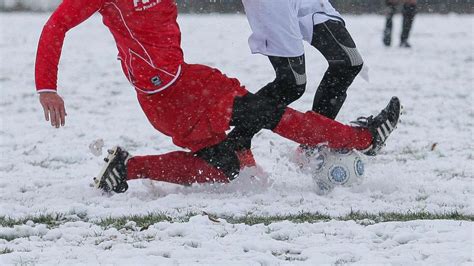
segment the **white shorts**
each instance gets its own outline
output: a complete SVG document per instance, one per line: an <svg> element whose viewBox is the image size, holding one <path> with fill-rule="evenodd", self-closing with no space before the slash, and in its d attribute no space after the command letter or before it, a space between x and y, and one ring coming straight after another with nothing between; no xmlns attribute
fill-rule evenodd
<svg viewBox="0 0 474 266"><path fill-rule="evenodd" d="M342 20L341 16L332 6L328 0L242 0L250 26L253 32L249 39L249 45L252 53L258 53L269 56L288 57L297 57L304 54L303 39L311 44L314 25L322 23L330 19L337 19Z"/></svg>

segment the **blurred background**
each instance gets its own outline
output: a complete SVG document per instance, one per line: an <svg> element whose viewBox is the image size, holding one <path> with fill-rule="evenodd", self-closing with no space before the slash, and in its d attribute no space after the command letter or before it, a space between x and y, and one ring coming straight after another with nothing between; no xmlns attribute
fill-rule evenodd
<svg viewBox="0 0 474 266"><path fill-rule="evenodd" d="M210 13L214 12L225 13L243 12L243 8L240 0L177 0L181 12L194 13ZM428 13L447 13L451 12L460 13L473 13L473 0L418 0L419 12ZM384 9L384 4L385 0L333 0L329 1L342 13L381 13ZM62 0L0 0L0 11L49 11L55 8Z"/></svg>

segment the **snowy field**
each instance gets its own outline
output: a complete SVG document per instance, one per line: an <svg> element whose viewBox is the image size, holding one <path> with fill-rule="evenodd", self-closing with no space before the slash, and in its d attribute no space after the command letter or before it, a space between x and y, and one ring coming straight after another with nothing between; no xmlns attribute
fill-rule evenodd
<svg viewBox="0 0 474 266"><path fill-rule="evenodd" d="M386 48L381 45L383 18L379 16L347 16L347 24L370 70L370 84L358 78L349 91L349 98L337 120L348 122L359 116L378 113L392 95L399 95L405 107L403 122L391 138L383 154L367 162L367 178L363 184L347 188L338 188L327 196L316 196L310 175L299 172L290 159L296 145L268 132L261 133L254 141L254 152L258 162L270 176L260 182L252 182L245 175L233 184L184 188L146 181L134 181L126 194L108 196L90 187L91 178L98 173L103 161L90 153L88 147L93 140L104 139L107 148L120 143L134 154L158 154L176 150L170 140L154 130L149 124L138 105L134 92L121 72L112 38L98 16L68 33L60 68L60 93L64 97L68 114L66 128L55 130L46 123L34 89L34 60L37 41L47 14L0 14L0 255L0 264L153 264L258 265L371 263L445 265L473 264L473 191L474 165L473 124L474 46L473 17L453 15L420 15L415 23L412 39L413 49ZM250 55L247 45L248 26L244 17L236 15L180 16L186 62L207 64L219 68L229 75L239 78L252 92L272 80L273 72L265 57ZM310 108L315 89L327 65L317 51L307 47L309 83L306 95L292 107L303 111ZM250 218L297 216L304 213L323 215L328 218L312 222L296 223L283 220L269 224L237 222ZM132 221L120 226L104 226L104 219L135 215L142 216L165 215L167 220L142 226ZM414 219L382 222L377 218L391 213L404 217L419 213L434 216L452 214L466 218L452 220ZM40 221L44 215L54 217L54 224ZM346 219L352 211L366 219ZM400 23L396 19L397 33Z"/></svg>

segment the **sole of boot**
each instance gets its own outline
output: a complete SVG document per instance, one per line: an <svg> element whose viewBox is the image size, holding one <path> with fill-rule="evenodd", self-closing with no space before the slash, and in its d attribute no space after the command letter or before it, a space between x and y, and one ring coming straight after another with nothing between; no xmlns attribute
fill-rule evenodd
<svg viewBox="0 0 474 266"><path fill-rule="evenodd" d="M106 163L103 167L99 173L99 175L100 179L96 178L98 177L94 178L94 180L95 188L100 189L101 189L100 186L103 182L106 182L110 189L111 190L112 190L113 184L109 184L106 179L105 174L113 161L115 160L119 147L117 146L108 151L108 156L104 159L106 162Z"/></svg>

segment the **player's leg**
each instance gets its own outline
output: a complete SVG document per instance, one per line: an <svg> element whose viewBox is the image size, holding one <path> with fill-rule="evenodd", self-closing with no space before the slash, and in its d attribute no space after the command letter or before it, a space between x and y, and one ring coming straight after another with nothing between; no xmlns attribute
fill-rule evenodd
<svg viewBox="0 0 474 266"><path fill-rule="evenodd" d="M147 178L152 180L173 183L183 185L189 185L195 183L209 183L213 182L224 183L229 182L229 177L225 171L217 168L200 158L195 154L188 152L173 152L161 155L135 156L131 156L127 151L120 147L114 147L110 152L106 160L106 164L101 171L96 179L96 187L106 191L113 191L117 193L124 193L128 188L127 181L135 179Z"/></svg>
<svg viewBox="0 0 474 266"><path fill-rule="evenodd" d="M255 164L256 163L244 155L229 149L229 145L225 144L223 145L217 145L203 149L197 153L185 152L173 152L161 155L136 156L131 158L127 164L127 180L146 178L158 181L173 183L181 185L188 185L196 183L200 184L205 183L226 183L236 178L242 168Z"/></svg>
<svg viewBox="0 0 474 266"><path fill-rule="evenodd" d="M393 16L395 15L398 3L398 0L386 0L386 19L385 28L383 34L383 42L385 46L390 46L391 44L392 37L393 21Z"/></svg>
<svg viewBox="0 0 474 266"><path fill-rule="evenodd" d="M275 80L268 84L257 92L256 95L270 100L274 106L278 105L283 108L300 98L304 93L306 86L305 61L304 55L297 57L279 57L271 56L269 57L276 74ZM235 138L238 144L237 149L240 151L250 150L251 146L251 140L257 132L249 131L244 128L236 127L229 135L230 138ZM257 100L256 100L250 104L263 104Z"/></svg>
<svg viewBox="0 0 474 266"><path fill-rule="evenodd" d="M109 151L109 156L105 159L106 164L101 171L95 180L97 188L107 191L113 191L117 193L123 193L128 189L128 185L127 181L137 179L146 179L183 185L210 183L227 183L236 178L243 167L251 167L257 165L252 156L245 153L237 152L227 139L216 145L205 148L195 153L179 151L160 155L132 156L125 150L120 147L115 147Z"/></svg>
<svg viewBox="0 0 474 266"><path fill-rule="evenodd" d="M300 32L298 18L297 18L300 1L274 0L262 0L258 1L250 0L242 0L250 26L252 30L252 34L249 39L249 43L252 53L259 53L268 56L271 63L275 71L275 79L257 92L257 95L271 100L276 105L283 107L287 106L301 97L305 91L306 85L306 79L303 38ZM250 141L256 132L250 132L237 126L228 137L240 138L240 148L245 149L250 149Z"/></svg>
<svg viewBox="0 0 474 266"><path fill-rule="evenodd" d="M114 147L110 152L106 160L106 164L96 179L96 187L106 191L113 191L117 193L124 193L128 188L127 181L137 179L148 179L182 185L186 185L208 183L227 183L238 176L240 169L240 164L245 163L249 163L248 158L244 158L234 152L228 152L217 149L204 149L198 153L184 152L173 152L161 155L133 156L129 155L127 151L120 147Z"/></svg>
<svg viewBox="0 0 474 266"><path fill-rule="evenodd" d="M300 31L298 16L298 12L300 1L274 0L262 0L258 1L250 0L242 0L252 32L249 42L252 53L259 53L268 56L276 74L276 78L271 82L257 92L257 95L270 98L282 105L286 106L301 97L304 92L306 85L306 79L304 55L303 38Z"/></svg>
<svg viewBox="0 0 474 266"><path fill-rule="evenodd" d="M231 153L222 153L221 155L226 161L236 165L236 169L231 172L226 172L230 169L221 169L211 164L196 154L195 153L178 151L160 155L137 156L130 159L127 165L128 170L127 175L127 180L146 178L158 181L173 183L183 185L189 185L195 183L226 183L233 179L238 172L239 168L239 161L235 154Z"/></svg>
<svg viewBox="0 0 474 266"><path fill-rule="evenodd" d="M234 104L234 109L231 124L250 134L257 132L262 129L269 129L283 137L301 144L311 146L315 146L322 143L327 143L329 147L336 149L352 149L363 150L369 147L372 143L374 139L374 134L370 131L368 127L354 127L342 124L312 111L303 113L287 107L277 105L272 100L249 93L242 97L237 97ZM384 118L391 120L390 134L398 122L399 109L396 106L391 108L395 114L389 118Z"/></svg>
<svg viewBox="0 0 474 266"><path fill-rule="evenodd" d="M417 1L415 0L405 0L404 2L402 14L403 14L403 21L402 28L400 47L410 48L411 46L408 42L408 40L413 23L417 10Z"/></svg>
<svg viewBox="0 0 474 266"><path fill-rule="evenodd" d="M271 82L257 92L257 95L275 100L279 104L286 106L299 99L305 93L307 78L306 80L305 59L305 55L295 57L285 57L269 56L269 59L275 71L276 76L275 80Z"/></svg>
<svg viewBox="0 0 474 266"><path fill-rule="evenodd" d="M329 20L314 26L313 38L311 44L322 53L328 62L329 66L315 94L312 110L329 118L335 119L343 105L347 96L347 90L361 70L363 65L363 61L350 34L347 30L343 22L338 20Z"/></svg>

